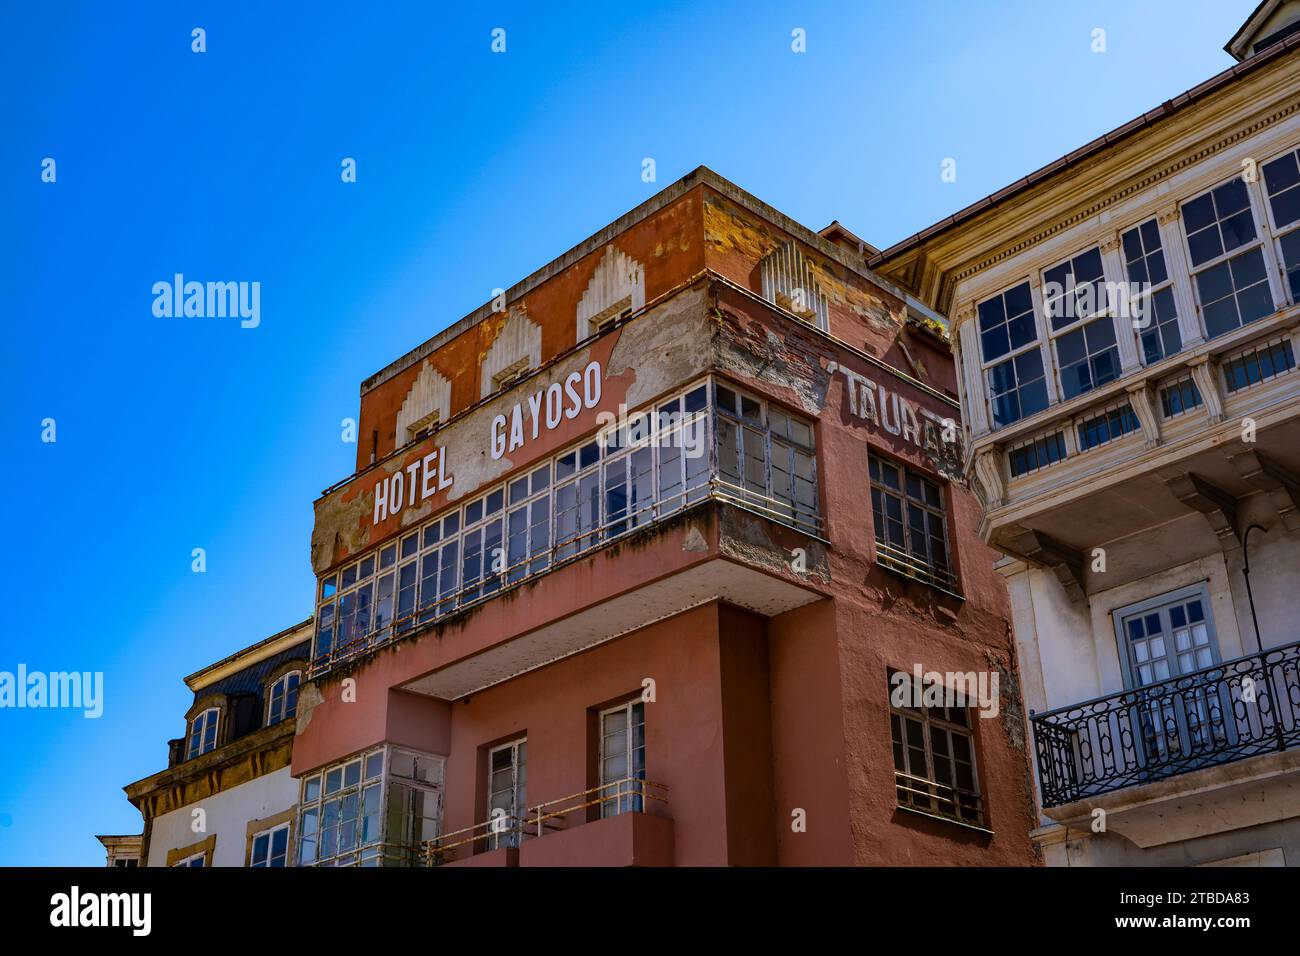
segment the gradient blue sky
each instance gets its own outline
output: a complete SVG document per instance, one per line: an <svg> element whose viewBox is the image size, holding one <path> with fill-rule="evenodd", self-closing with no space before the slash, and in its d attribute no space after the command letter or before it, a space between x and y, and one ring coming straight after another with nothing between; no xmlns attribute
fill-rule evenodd
<svg viewBox="0 0 1300 956"><path fill-rule="evenodd" d="M314 497L352 469L356 447L340 441L340 420L357 413L359 381L702 163L815 230L835 219L884 248L1231 65L1223 47L1255 0L1107 0L1089 3L989 2L502 5L449 13L436 3L7 3L0 17L0 264L3 499L7 504L0 669L104 671L106 707L99 721L72 711L0 710L0 864L103 864L95 833L139 832L142 822L120 787L166 767L166 739L180 735L190 698L182 676L308 616L314 588L307 555ZM261 327L243 331L235 320L155 319L150 286L179 272L196 279L261 282ZM340 183L341 158L357 159L358 183ZM190 52L192 27L207 29L208 53ZM492 28L507 29L507 53L489 52ZM44 417L57 419L58 443L39 441ZM192 548L207 549L208 572L191 573ZM57 160L57 184L39 181L45 156ZM790 52L792 28L807 30L807 53ZM1107 53L1091 52L1092 28L1107 30ZM957 159L957 182L940 182L943 158ZM658 183L641 181L642 158L656 159Z"/></svg>

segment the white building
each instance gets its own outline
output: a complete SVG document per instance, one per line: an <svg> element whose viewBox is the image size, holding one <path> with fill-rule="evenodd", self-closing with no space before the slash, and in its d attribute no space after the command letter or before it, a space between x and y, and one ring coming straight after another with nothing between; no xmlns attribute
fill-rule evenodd
<svg viewBox="0 0 1300 956"><path fill-rule="evenodd" d="M981 535L1005 557L999 565L1011 593L1025 704L1031 713L1039 826L1033 836L1052 865L1300 865L1300 461L1300 1L1262 3L1227 47L1240 63L1037 172L873 258L870 265L951 317L959 351L970 473L986 507Z"/></svg>
<svg viewBox="0 0 1300 956"><path fill-rule="evenodd" d="M186 677L186 684L194 693L194 702L186 714L185 736L170 742L169 768L126 787L127 796L144 816L143 842L138 854L144 866L292 866L298 786L290 771L299 686L306 673L312 630L311 618Z"/></svg>

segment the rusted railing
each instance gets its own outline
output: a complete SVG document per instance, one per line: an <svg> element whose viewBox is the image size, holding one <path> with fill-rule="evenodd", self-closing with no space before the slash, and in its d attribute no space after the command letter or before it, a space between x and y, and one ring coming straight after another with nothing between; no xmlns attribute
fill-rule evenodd
<svg viewBox="0 0 1300 956"><path fill-rule="evenodd" d="M651 801L667 804L668 786L635 777L628 777L536 805L528 810L524 818L507 814L444 834L423 844L424 865L437 866L456 859L460 848L469 847L472 854L479 843L490 849L519 845L525 839L535 839L544 836L546 832L565 829L565 817L599 806L602 817L628 812L644 812Z"/></svg>

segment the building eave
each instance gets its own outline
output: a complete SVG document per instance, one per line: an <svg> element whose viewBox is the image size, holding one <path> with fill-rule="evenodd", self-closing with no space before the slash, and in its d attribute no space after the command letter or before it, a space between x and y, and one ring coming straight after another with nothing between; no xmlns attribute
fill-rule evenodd
<svg viewBox="0 0 1300 956"><path fill-rule="evenodd" d="M1260 53L1246 59L1052 162L882 251L868 261L868 268L877 270L901 259L904 255L1026 193L1105 153L1143 131L1163 123L1182 111L1219 93L1269 64L1300 49L1300 34L1296 34Z"/></svg>

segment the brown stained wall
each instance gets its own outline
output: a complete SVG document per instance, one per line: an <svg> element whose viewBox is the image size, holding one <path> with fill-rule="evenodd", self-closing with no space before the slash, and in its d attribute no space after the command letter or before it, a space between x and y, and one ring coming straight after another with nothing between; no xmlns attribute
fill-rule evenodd
<svg viewBox="0 0 1300 956"><path fill-rule="evenodd" d="M780 615L768 622L774 810L773 827L780 866L846 866L854 863L850 828L851 810L845 774L845 737L842 710L841 665L835 606L827 600ZM795 811L802 811L803 831L794 830Z"/></svg>
<svg viewBox="0 0 1300 956"><path fill-rule="evenodd" d="M771 702L766 619L728 605L719 607L719 673L723 730L723 764L728 858L732 865L769 866L777 863L776 844L772 823L774 808L772 766Z"/></svg>
<svg viewBox="0 0 1300 956"><path fill-rule="evenodd" d="M702 271L704 266L699 187L588 255L508 305L506 311L489 317L438 349L427 361L451 382L451 412L453 416L478 402L481 394L479 371L484 357L509 318L521 312L542 329L542 363L576 346L576 308L609 244L644 265L647 303ZM419 362L363 395L360 412L357 469L364 469L370 461L372 431L379 430L378 457L382 457L394 451L397 414L425 362Z"/></svg>
<svg viewBox="0 0 1300 956"><path fill-rule="evenodd" d="M978 539L979 503L959 482L946 482L931 457L914 445L850 414L845 375L809 371L832 360L935 414L959 419L958 410L938 396L823 340L819 354L804 351L805 334L794 322L775 315L765 305L735 294L720 294L719 371L747 388L793 408L817 413L819 484L826 529L833 609L826 601L770 621L773 743L776 766L776 813L782 862L825 862L836 840L804 853L816 826L841 820L833 780L845 780L847 805L853 806L850 863L1033 863L1028 831L1033 827L1022 717L1016 687L1009 602L989 549ZM954 826L894 811L886 667L911 671L916 663L939 672L1000 671L1001 716L977 722L978 757L995 835L991 840ZM947 486L948 530L964 600L901 577L877 564L870 508L869 448L908 464ZM809 834L789 834L791 809L809 809ZM839 745L824 738L842 728ZM798 641L799 651L793 654L783 641ZM819 396L818 408L808 408L809 399ZM802 623L787 627L786 617Z"/></svg>
<svg viewBox="0 0 1300 956"><path fill-rule="evenodd" d="M312 684L300 700L293 751L293 772L295 777L385 740L394 726L390 712L398 701L421 721L439 721L437 708L424 714L409 699L412 695L393 689L415 679L498 646L548 622L562 620L580 610L616 596L632 592L668 574L690 568L717 556L716 533L713 520L693 512L691 517L655 534L640 546L628 544L599 552L552 571L536 583L496 597L418 636L383 649L354 670L334 671ZM342 679L353 680L355 701L344 701ZM686 549L688 536L705 541L703 548ZM434 725L424 731L436 743L443 730ZM432 753L447 753L433 746Z"/></svg>
<svg viewBox="0 0 1300 956"><path fill-rule="evenodd" d="M799 247L809 261L814 276L828 300L829 334L858 348L882 356L890 350L905 316L904 303L892 294L800 242ZM759 262L792 236L724 196L705 188L704 225L707 249L706 264L712 270L738 285L761 293Z"/></svg>
<svg viewBox="0 0 1300 956"><path fill-rule="evenodd" d="M444 509L516 471L522 471L592 433L601 412L616 414L621 403L636 408L706 372L711 361L707 289L702 281L622 327L569 354L521 385L483 404L315 502L316 517L312 539L312 564L318 574L437 514ZM491 421L499 414L509 416L516 402L522 402L527 417L527 397L593 362L600 361L604 374L600 403L549 431L541 427L535 440L527 423L525 446L495 461L490 456ZM455 479L451 486L374 524L374 490L385 479L438 448L445 449L448 474Z"/></svg>

